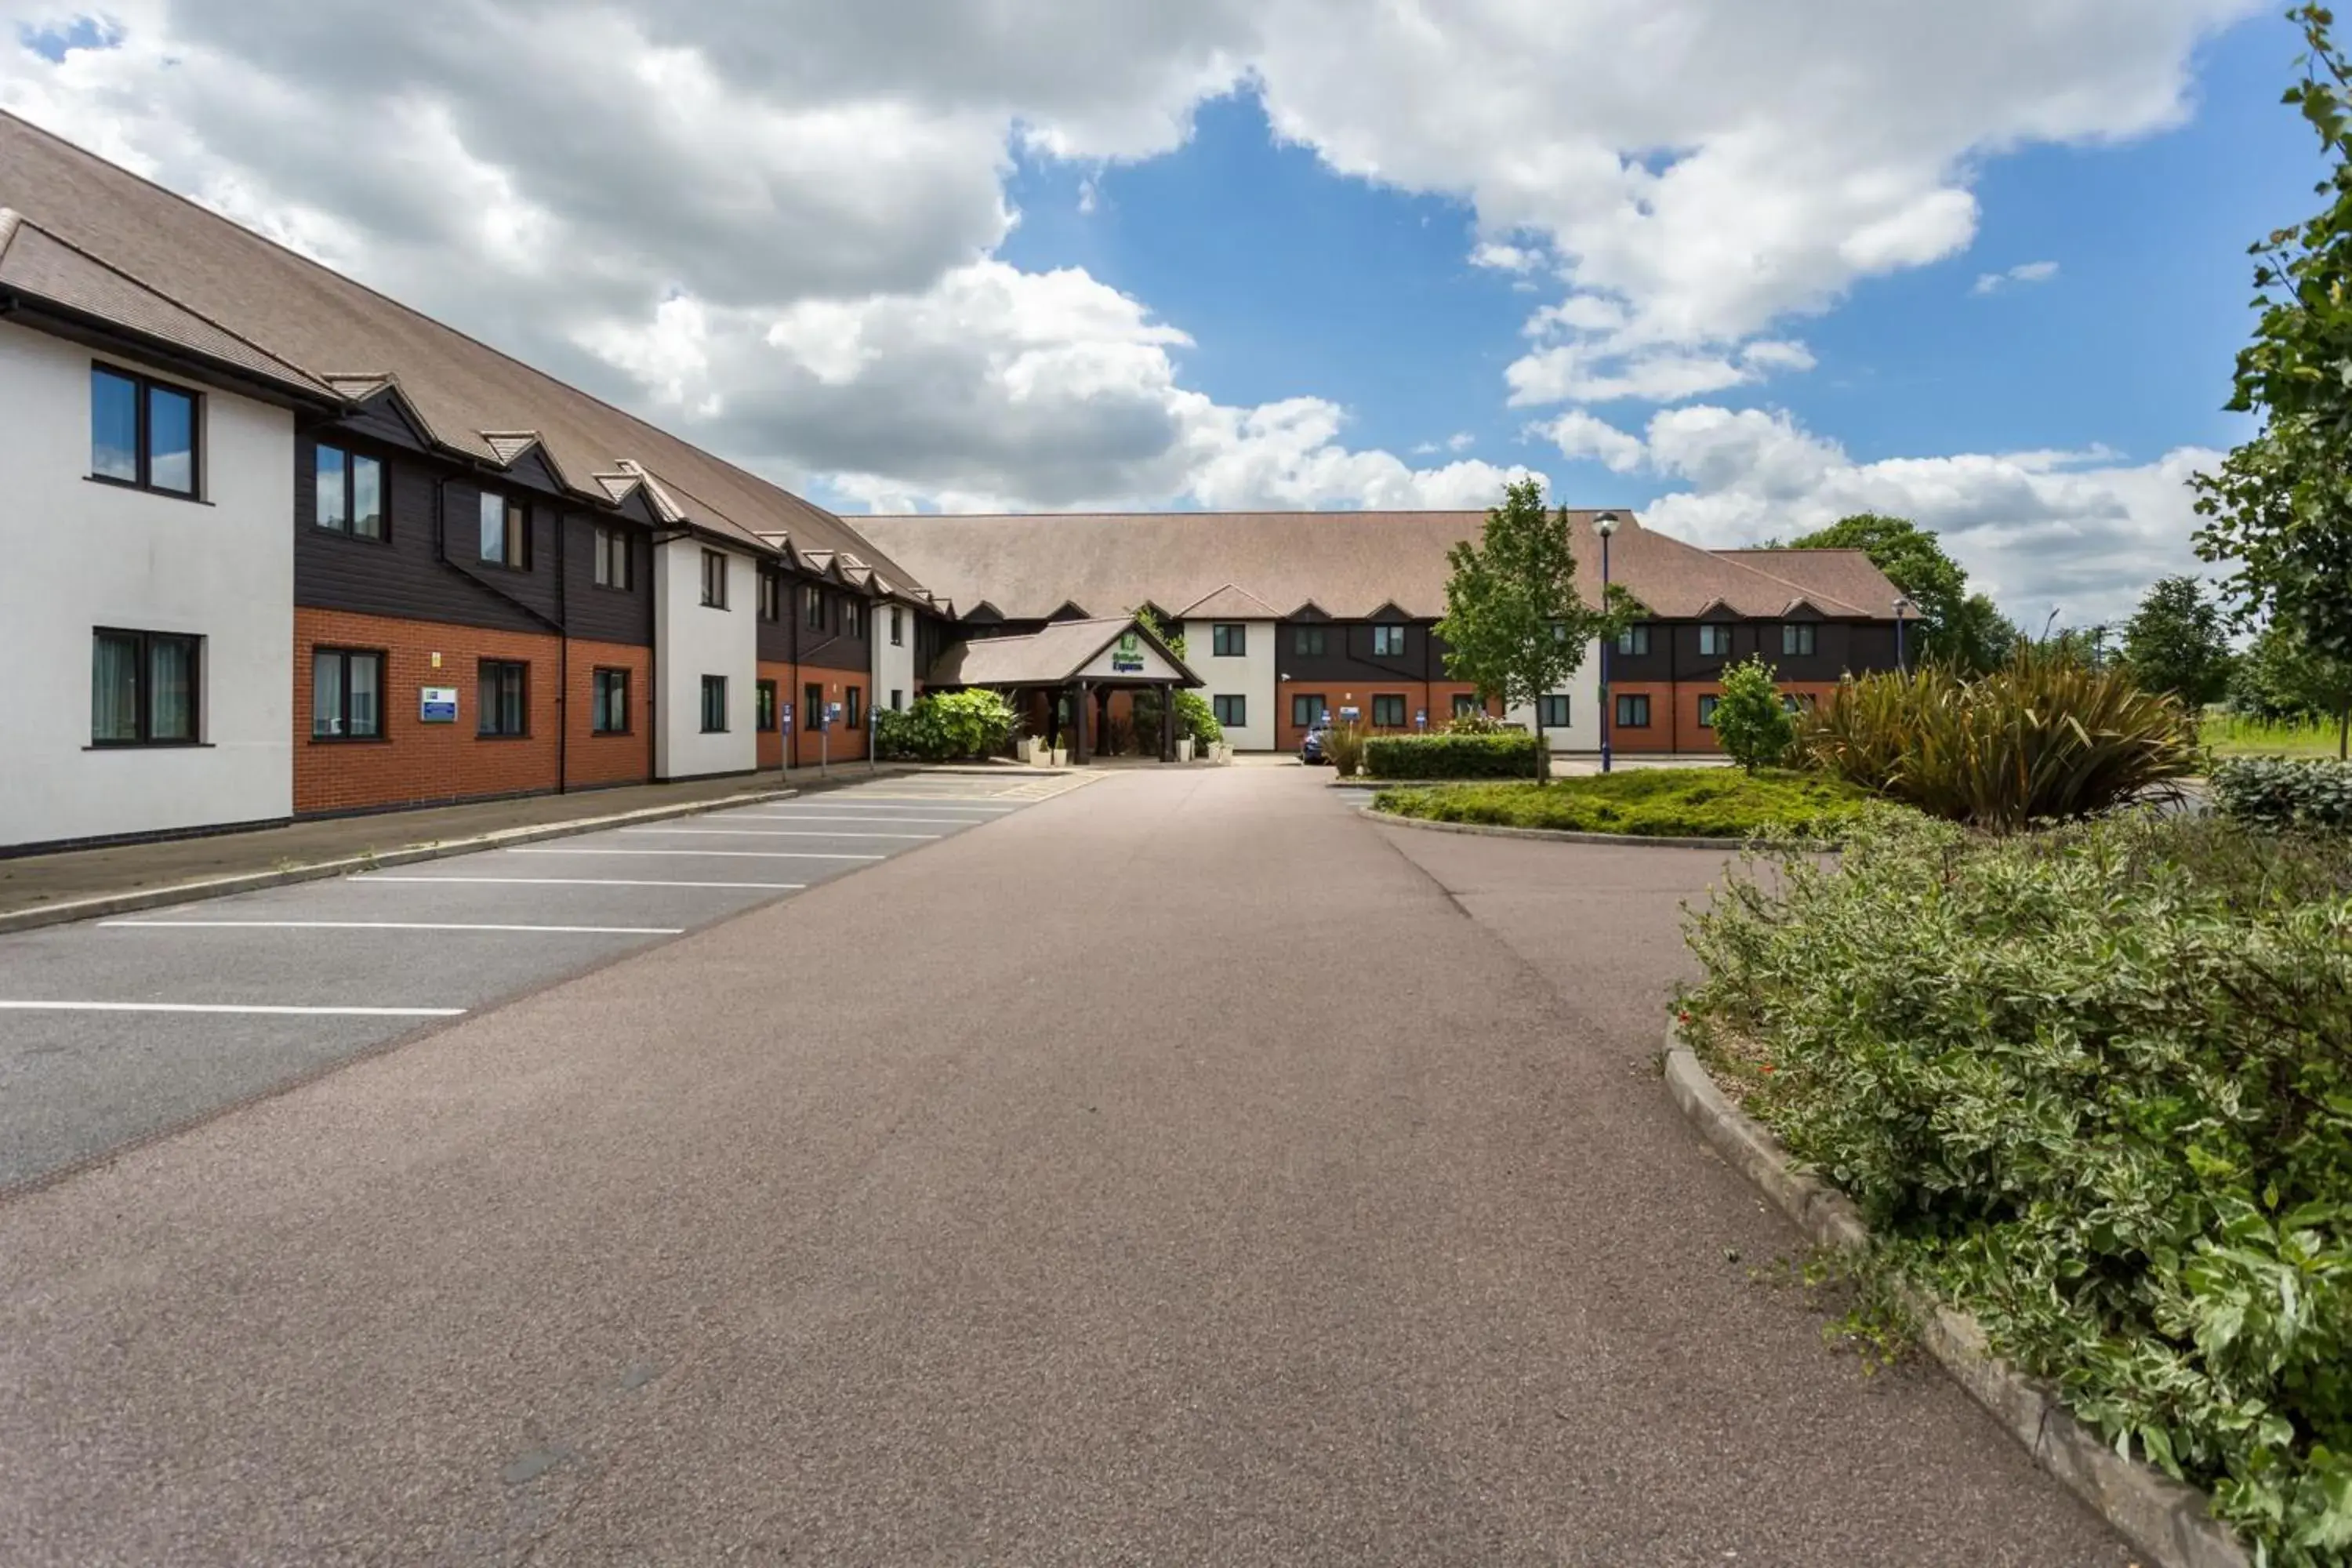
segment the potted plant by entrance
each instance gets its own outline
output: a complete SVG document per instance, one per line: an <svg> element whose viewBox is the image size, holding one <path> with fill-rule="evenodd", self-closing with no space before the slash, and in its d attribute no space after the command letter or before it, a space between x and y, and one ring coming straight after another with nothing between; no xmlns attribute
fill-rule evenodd
<svg viewBox="0 0 2352 1568"><path fill-rule="evenodd" d="M1179 763L1188 763L1192 760L1194 744L1192 737L1189 735L1180 735L1175 739L1176 758Z"/></svg>

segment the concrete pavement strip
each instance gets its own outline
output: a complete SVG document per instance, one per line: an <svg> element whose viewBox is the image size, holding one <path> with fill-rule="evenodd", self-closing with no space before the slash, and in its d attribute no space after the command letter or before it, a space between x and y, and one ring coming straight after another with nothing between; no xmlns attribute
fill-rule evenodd
<svg viewBox="0 0 2352 1568"><path fill-rule="evenodd" d="M1988 1351L1982 1329L1971 1319L1906 1286L1901 1288L1925 1350L2047 1470L2162 1568L2250 1568L2251 1558L2228 1527L2211 1517L2204 1493L2123 1457L2064 1410L2053 1394ZM1674 1026L1666 1034L1665 1081L1677 1106L1724 1158L1758 1185L1801 1231L1821 1245L1854 1251L1868 1248L1870 1235L1845 1194L1795 1167L1773 1134L1732 1105Z"/></svg>

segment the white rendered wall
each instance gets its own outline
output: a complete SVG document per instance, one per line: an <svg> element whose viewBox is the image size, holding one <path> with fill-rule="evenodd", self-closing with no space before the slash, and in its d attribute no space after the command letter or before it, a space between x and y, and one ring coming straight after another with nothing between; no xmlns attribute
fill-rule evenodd
<svg viewBox="0 0 2352 1568"><path fill-rule="evenodd" d="M878 602L860 606L869 617L873 659L872 684L868 693L869 707L877 710L888 708L892 690L900 690L903 702L910 707L915 699L917 683L914 658L916 635L915 612L907 606ZM901 645L893 647L889 640L890 617L894 610L900 617Z"/></svg>
<svg viewBox="0 0 2352 1568"><path fill-rule="evenodd" d="M1186 663L1206 682L1200 694L1206 700L1220 695L1243 695L1246 700L1247 725L1225 727L1226 741L1236 750L1272 750L1277 745L1276 640L1279 624L1271 620L1228 622L1244 626L1244 654L1240 657L1217 657L1213 652L1213 620L1187 620L1183 625Z"/></svg>
<svg viewBox="0 0 2352 1568"><path fill-rule="evenodd" d="M1599 642L1589 643L1584 658L1567 684L1555 689L1570 696L1570 722L1566 727L1548 729L1545 732L1549 750L1555 752L1597 752L1600 747ZM1505 721L1526 725L1532 731L1536 727L1536 710L1531 704L1507 709Z"/></svg>
<svg viewBox="0 0 2352 1568"><path fill-rule="evenodd" d="M0 638L13 674L0 685L0 846L286 818L292 812L293 421L288 410L199 386L201 503L90 481L92 361L143 371L135 360L95 352L10 322L0 325ZM97 627L200 635L198 746L91 748L92 632Z"/></svg>
<svg viewBox="0 0 2352 1568"><path fill-rule="evenodd" d="M702 552L710 545L690 535L657 546L655 554L656 700L655 770L657 778L673 779L753 770L756 762L757 601L757 563L748 552L721 550L728 559L728 589L723 610L701 604ZM727 679L728 731L710 733L701 731L701 679L707 673Z"/></svg>

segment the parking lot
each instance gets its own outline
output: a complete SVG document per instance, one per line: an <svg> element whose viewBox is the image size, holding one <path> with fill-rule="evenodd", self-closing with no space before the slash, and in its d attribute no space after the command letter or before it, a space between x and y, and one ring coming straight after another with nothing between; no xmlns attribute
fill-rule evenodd
<svg viewBox="0 0 2352 1568"><path fill-rule="evenodd" d="M1089 781L1084 775L887 777L728 812L628 827L0 937L0 1190L21 1184L304 1078L418 1031L979 826Z"/></svg>

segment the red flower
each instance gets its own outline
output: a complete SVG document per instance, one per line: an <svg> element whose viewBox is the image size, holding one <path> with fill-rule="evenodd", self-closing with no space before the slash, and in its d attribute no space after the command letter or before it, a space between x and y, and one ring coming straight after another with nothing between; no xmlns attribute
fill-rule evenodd
<svg viewBox="0 0 2352 1568"><path fill-rule="evenodd" d="M1759 1070L1763 1074L1769 1075L1774 1072L1774 1066L1769 1062L1761 1063Z"/></svg>

